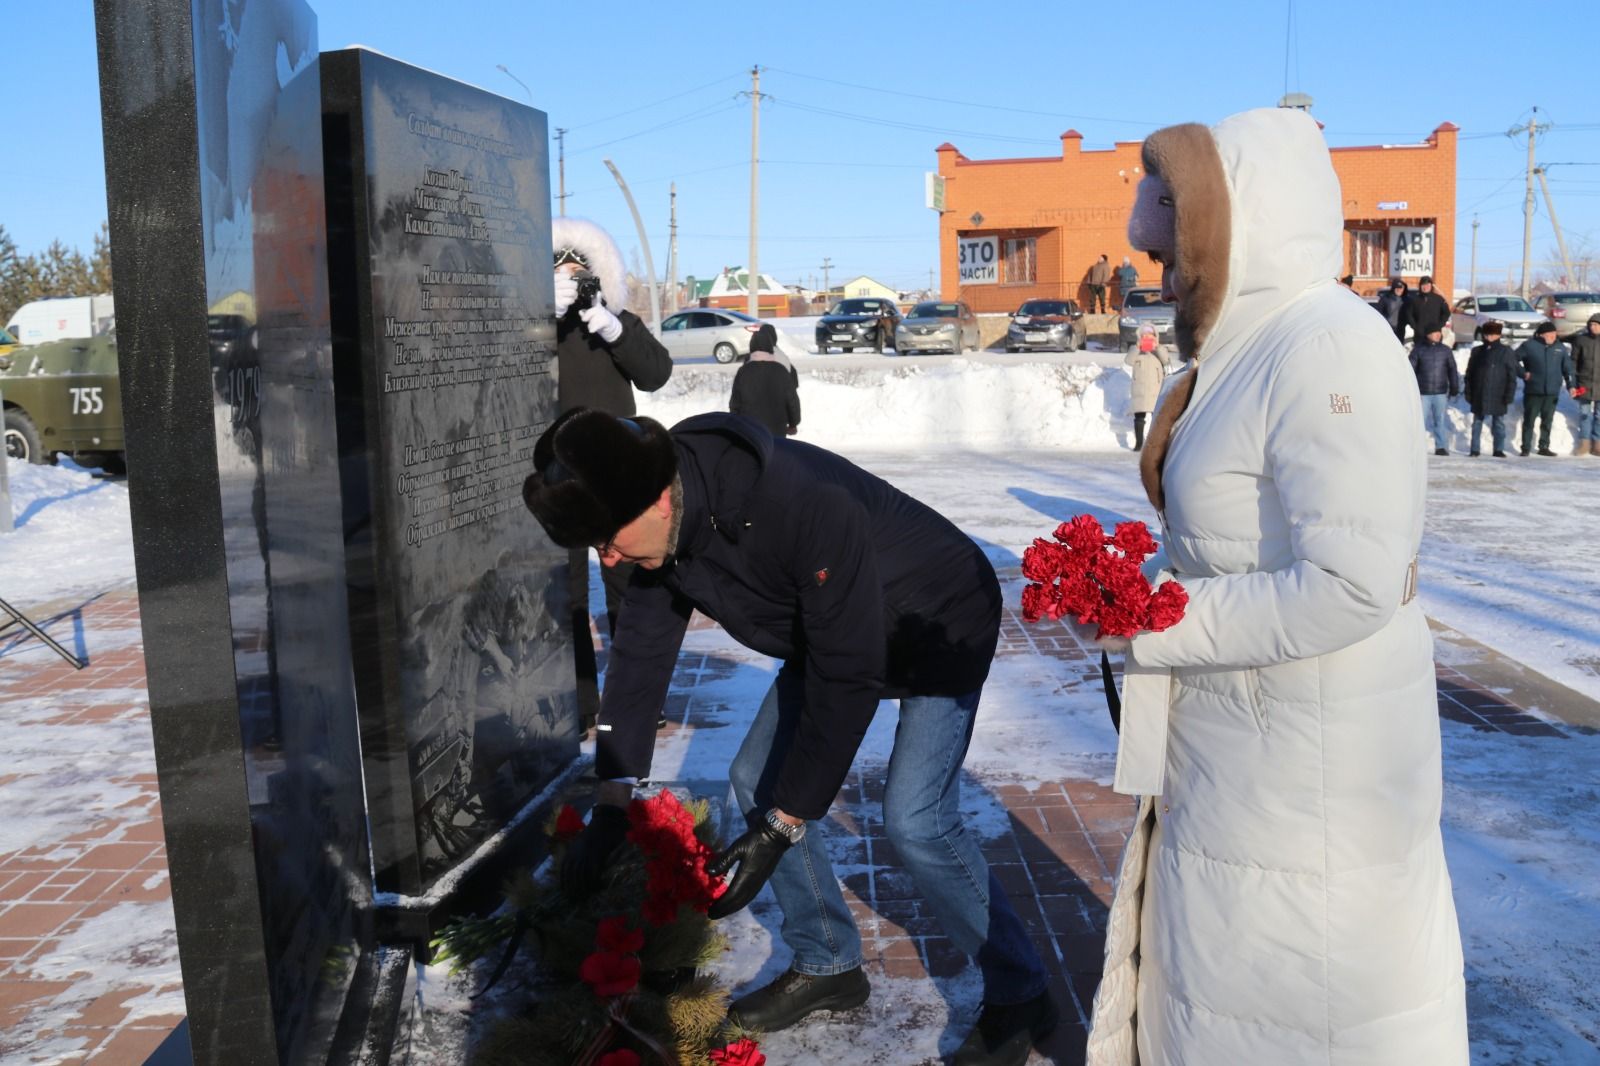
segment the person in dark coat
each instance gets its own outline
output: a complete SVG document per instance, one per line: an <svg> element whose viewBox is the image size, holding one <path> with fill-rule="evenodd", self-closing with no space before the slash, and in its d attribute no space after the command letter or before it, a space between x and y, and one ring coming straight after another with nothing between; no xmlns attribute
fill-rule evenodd
<svg viewBox="0 0 1600 1066"><path fill-rule="evenodd" d="M1589 317L1584 331L1573 338L1573 346L1575 370L1571 394L1579 403L1580 417L1578 437L1575 447L1575 454L1600 458L1600 360L1600 312Z"/></svg>
<svg viewBox="0 0 1600 1066"><path fill-rule="evenodd" d="M637 410L634 389L653 393L670 379L673 366L670 355L639 318L623 307L626 297L626 272L622 255L609 234L594 222L572 217L559 217L551 225L554 266L554 312L557 330L556 356L558 405L562 411L583 407L600 409L616 415L632 415ZM569 564L572 623L576 647L579 699L585 725L593 721L598 709L598 670L590 631L588 550L572 551ZM606 630L613 635L631 567L601 568L606 606ZM580 289L595 289L591 296L580 298Z"/></svg>
<svg viewBox="0 0 1600 1066"><path fill-rule="evenodd" d="M1088 270L1086 280L1089 292L1088 309L1090 313L1103 313L1107 311L1106 290L1112 275L1107 254L1102 254Z"/></svg>
<svg viewBox="0 0 1600 1066"><path fill-rule="evenodd" d="M801 415L797 373L778 359L775 353L777 332L770 323L763 323L752 337L749 359L735 374L729 406L731 413L744 415L763 425L776 437L791 435L797 431Z"/></svg>
<svg viewBox="0 0 1600 1066"><path fill-rule="evenodd" d="M1384 317L1394 331L1397 338L1403 342L1405 325L1402 316L1407 299L1407 284L1401 279L1397 277L1390 279L1389 286L1383 293L1379 294L1376 300L1378 310Z"/></svg>
<svg viewBox="0 0 1600 1066"><path fill-rule="evenodd" d="M1424 335L1426 339L1413 345L1409 358L1421 394L1424 430L1431 433L1435 444L1435 456L1445 456L1449 454L1446 444L1448 428L1448 402L1460 394L1460 378L1453 351L1441 342L1442 330L1436 325Z"/></svg>
<svg viewBox="0 0 1600 1066"><path fill-rule="evenodd" d="M1515 395L1519 374L1516 356L1510 348L1500 340L1504 328L1498 321L1488 321L1480 329L1481 343L1472 349L1465 375L1465 394L1473 415L1470 456L1479 456L1482 426L1487 418L1490 424L1494 458L1504 458L1506 438L1505 415Z"/></svg>
<svg viewBox="0 0 1600 1066"><path fill-rule="evenodd" d="M1118 308L1124 307L1127 296L1138 284L1138 273L1136 267L1132 264L1131 257L1125 256L1120 266L1115 269L1118 291Z"/></svg>
<svg viewBox="0 0 1600 1066"><path fill-rule="evenodd" d="M716 877L737 870L709 913L718 919L745 907L769 881L784 913L781 933L794 955L790 969L770 985L737 1000L730 1013L741 1026L771 1032L794 1024L814 1011L849 1009L869 998L859 934L831 867L820 828L882 699L901 700L884 799L884 831L946 937L977 962L985 987L979 1024L953 1061L1019 1066L1056 1021L1044 966L959 811L960 770L998 638L1002 602L998 581L981 547L937 512L831 452L768 432L742 416L714 412L690 418L668 431L652 420L578 410L562 416L537 442L523 500L550 537L560 545L599 545L603 563L636 562L609 662L596 745L597 805L562 863L562 886L577 896L592 888L628 829L623 806L652 763L655 716L663 704L692 610L718 621L735 640L782 663L728 773L747 830L708 864Z"/></svg>
<svg viewBox="0 0 1600 1066"><path fill-rule="evenodd" d="M1524 405L1520 454L1526 458L1532 449L1534 419L1539 419L1538 455L1549 457L1556 455L1550 448L1552 424L1559 395L1573 384L1574 368L1570 350L1557 339L1557 327L1551 321L1543 321L1535 330L1535 335L1521 344L1516 352L1524 383Z"/></svg>
<svg viewBox="0 0 1600 1066"><path fill-rule="evenodd" d="M1404 304L1401 332L1402 341L1405 327L1411 327L1414 340L1419 341L1436 329L1442 331L1450 320L1450 310L1446 301L1434 288L1432 278L1426 275L1420 279L1418 289Z"/></svg>

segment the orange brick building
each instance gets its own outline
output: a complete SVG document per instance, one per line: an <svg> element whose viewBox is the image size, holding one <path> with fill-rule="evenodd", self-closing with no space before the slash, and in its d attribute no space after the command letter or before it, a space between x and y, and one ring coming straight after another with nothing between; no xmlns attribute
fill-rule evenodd
<svg viewBox="0 0 1600 1066"><path fill-rule="evenodd" d="M1101 253L1107 254L1114 268L1128 255L1137 269L1141 286L1160 284L1157 265L1127 245L1126 228L1141 170L1140 142L1118 142L1111 149L1084 151L1078 131L1062 133L1060 157L973 160L947 142L937 149L938 173L945 181L945 206L939 221L941 299L961 299L978 312L1012 312L1028 298L1068 298L1087 303L1085 274ZM1411 254L1432 254L1432 269L1400 271L1414 287L1422 272L1430 273L1447 300L1452 289L1456 206L1456 125L1446 122L1418 144L1332 148L1332 157L1344 196L1345 238L1344 272L1356 274L1356 290L1368 295L1381 291L1389 275L1394 242L1405 229ZM964 250L979 269L969 272L990 282L963 281L961 257ZM1430 227L1433 247L1427 248Z"/></svg>

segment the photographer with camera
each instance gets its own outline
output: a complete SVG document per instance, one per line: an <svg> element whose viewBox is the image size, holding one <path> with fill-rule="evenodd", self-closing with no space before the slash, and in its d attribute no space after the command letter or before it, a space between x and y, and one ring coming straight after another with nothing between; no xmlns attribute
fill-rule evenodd
<svg viewBox="0 0 1600 1066"><path fill-rule="evenodd" d="M579 407L598 409L623 418L637 413L633 389L652 392L662 387L672 375L671 355L638 317L623 307L627 293L626 269L619 249L608 233L594 222L570 217L552 219L558 390L559 407L564 412ZM585 727L592 723L598 708L597 675L589 632L588 595L588 551L572 551L572 618L577 645L580 697ZM607 632L613 632L632 565L601 568L607 608Z"/></svg>

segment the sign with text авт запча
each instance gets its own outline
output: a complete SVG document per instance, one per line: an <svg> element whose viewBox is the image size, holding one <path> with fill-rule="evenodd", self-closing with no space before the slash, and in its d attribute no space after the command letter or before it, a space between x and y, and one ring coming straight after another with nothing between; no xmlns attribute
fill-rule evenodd
<svg viewBox="0 0 1600 1066"><path fill-rule="evenodd" d="M1434 226L1421 227L1391 227L1388 232L1388 242L1390 253L1390 275L1395 276L1409 276L1432 275L1434 268Z"/></svg>

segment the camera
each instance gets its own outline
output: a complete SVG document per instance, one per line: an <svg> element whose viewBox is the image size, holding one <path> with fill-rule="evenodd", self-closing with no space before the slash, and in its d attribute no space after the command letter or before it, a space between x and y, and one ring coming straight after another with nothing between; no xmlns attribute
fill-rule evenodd
<svg viewBox="0 0 1600 1066"><path fill-rule="evenodd" d="M586 270L575 272L573 277L577 284L577 296L570 308L579 311L593 307L601 290L601 283L599 277Z"/></svg>

